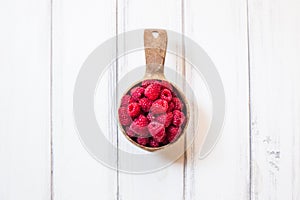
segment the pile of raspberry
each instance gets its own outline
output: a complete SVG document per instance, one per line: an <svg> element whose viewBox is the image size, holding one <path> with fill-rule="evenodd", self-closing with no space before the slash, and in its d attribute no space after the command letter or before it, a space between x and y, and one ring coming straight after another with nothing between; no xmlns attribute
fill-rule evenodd
<svg viewBox="0 0 300 200"><path fill-rule="evenodd" d="M119 121L128 136L134 141L142 146L153 147L159 147L174 142L179 137L186 122L186 112L185 107L181 100L178 92L172 86L169 82L158 80L144 80L143 82L136 85L125 95L121 98L121 104L118 110L119 117Z"/></svg>

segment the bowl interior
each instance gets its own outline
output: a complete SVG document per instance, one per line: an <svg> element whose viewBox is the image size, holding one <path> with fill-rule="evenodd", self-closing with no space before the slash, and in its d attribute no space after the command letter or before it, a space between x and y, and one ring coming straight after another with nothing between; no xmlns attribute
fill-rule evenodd
<svg viewBox="0 0 300 200"><path fill-rule="evenodd" d="M184 125L180 128L182 128L181 132L178 138L174 141L165 145L157 147L153 147L145 146L141 145L138 143L133 139L126 134L125 127L119 123L118 123L121 130L124 136L133 144L145 150L150 151L155 151L163 149L168 147L172 145L178 141L185 133L187 128L190 116L189 104L187 100L187 99L183 93L175 84L168 81L171 84L173 88L173 90L176 94L177 96L182 102L184 106L183 110L182 111L185 115L186 119ZM123 96L130 93L130 90L135 87L141 85L142 81L147 80L167 81L168 80L162 79L144 79L135 83L130 87L128 89L122 96ZM119 108L121 104L121 102L119 102L118 107Z"/></svg>

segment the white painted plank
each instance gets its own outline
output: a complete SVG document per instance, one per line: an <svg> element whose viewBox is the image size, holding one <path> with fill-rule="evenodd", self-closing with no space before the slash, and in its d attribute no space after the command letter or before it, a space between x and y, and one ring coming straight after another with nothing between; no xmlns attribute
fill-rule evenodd
<svg viewBox="0 0 300 200"><path fill-rule="evenodd" d="M168 167L153 173L136 175L136 174L119 173L119 189L120 199L129 200L142 199L170 199L174 200L183 198L183 171L184 165L183 156L175 163ZM181 32L181 1L162 1L158 0L146 1L132 0L134 1L118 1L118 29L120 33L127 31L136 29L155 28L169 29L174 31ZM142 52L137 54L142 58L132 57L125 58L122 62L119 63L119 74L124 74L128 69L140 66L141 64L145 65L144 52ZM126 142L120 143L120 147L128 151L132 148ZM174 65L172 69L176 70L176 65ZM119 138L123 137L120 132ZM141 63L141 58L143 62Z"/></svg>
<svg viewBox="0 0 300 200"><path fill-rule="evenodd" d="M221 139L220 140L211 154L203 160L200 160L200 153L196 143L187 153L187 160L185 186L185 199L207 199L211 200L230 199L232 200L249 199L249 156L248 85L247 39L247 22L246 1L230 0L220 1L216 0L208 1L190 0L192 1L184 1L184 26L185 34L198 43L207 53L215 64L223 82L226 98L226 117ZM191 71L187 70L187 77L192 77L193 75ZM197 81L193 83L197 86Z"/></svg>
<svg viewBox="0 0 300 200"><path fill-rule="evenodd" d="M31 0L27 1L18 0L14 1L0 1L0 22L1 26L0 39L0 52L1 56L0 63L0 88L1 94L0 107L0 200L17 200L19 199L46 200L51 198L50 179L50 89L50 1L46 0Z"/></svg>
<svg viewBox="0 0 300 200"><path fill-rule="evenodd" d="M104 166L95 160L85 149L81 143L76 131L73 115L73 96L74 84L82 64L91 52L99 45L106 40L115 35L115 19L116 13L114 1L107 1L89 0L85 1L75 0L54 0L54 14L53 35L54 39L53 60L53 95L54 151L54 200L60 200L71 199L75 200L88 199L116 199L117 193L117 176L116 172ZM107 117L102 119L107 120Z"/></svg>
<svg viewBox="0 0 300 200"><path fill-rule="evenodd" d="M290 0L266 1L249 0L249 7L250 62L251 88L251 116L252 125L251 129L252 135L252 172L253 176L252 185L252 193L253 199L270 199L274 200L289 199L300 199L300 158L299 153L300 139L299 132L300 128L299 124L300 102L299 81L300 67L299 55L300 49L300 5L299 1Z"/></svg>

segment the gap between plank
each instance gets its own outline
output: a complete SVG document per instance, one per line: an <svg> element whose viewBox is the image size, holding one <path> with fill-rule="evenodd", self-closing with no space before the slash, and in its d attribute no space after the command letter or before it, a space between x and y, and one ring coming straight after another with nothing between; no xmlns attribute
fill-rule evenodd
<svg viewBox="0 0 300 200"><path fill-rule="evenodd" d="M185 43L184 39L185 27L185 0L181 0L181 22L182 46L182 59L183 57L182 64L182 75L184 79L186 76L185 56ZM183 166L183 200L187 199L186 198L186 188L187 170L187 154L186 150L187 142L186 144L187 137L185 133L184 142L184 149ZM184 88L183 88L184 90L186 89Z"/></svg>
<svg viewBox="0 0 300 200"><path fill-rule="evenodd" d="M252 105L251 98L251 72L250 47L250 26L249 7L249 0L246 0L246 5L247 23L247 49L248 67L248 98L249 116L249 189L248 187L249 193L249 200L252 200L252 180L253 176L252 171L252 112L251 114L252 110L251 103Z"/></svg>
<svg viewBox="0 0 300 200"><path fill-rule="evenodd" d="M50 53L49 51L50 59L50 92L49 90L50 100L49 111L50 111L49 115L50 119L50 171L51 169L50 176L50 199L53 200L54 200L54 181L53 174L54 168L53 161L54 163L53 148L53 0L50 0Z"/></svg>
<svg viewBox="0 0 300 200"><path fill-rule="evenodd" d="M119 23L118 25L118 0L115 1L116 7L116 23L115 27L116 31L116 70L116 77L115 81L116 89L116 101L117 103L118 92L118 88L117 90L118 84L118 51L118 36L119 32L118 27ZM118 124L116 124L117 138L117 178L116 176L117 182L117 192L116 194L117 200L120 200L120 191L119 187L120 180L119 173L119 137L118 128Z"/></svg>

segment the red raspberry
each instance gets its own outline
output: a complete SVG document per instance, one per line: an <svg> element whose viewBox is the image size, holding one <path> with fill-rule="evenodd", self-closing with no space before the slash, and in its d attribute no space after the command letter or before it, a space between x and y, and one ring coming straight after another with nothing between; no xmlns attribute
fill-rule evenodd
<svg viewBox="0 0 300 200"><path fill-rule="evenodd" d="M130 124L131 124L132 120L130 116L128 115L127 108L125 107L120 107L118 111L119 116L119 120L121 124L122 125L126 126Z"/></svg>
<svg viewBox="0 0 300 200"><path fill-rule="evenodd" d="M182 110L183 106L183 105L180 99L176 97L174 98L172 98L172 102L174 103L174 109L177 110Z"/></svg>
<svg viewBox="0 0 300 200"><path fill-rule="evenodd" d="M153 137L153 139L157 141L157 142L161 142L164 141L165 137L166 137L164 125L157 122L152 122L148 125L148 129L150 133Z"/></svg>
<svg viewBox="0 0 300 200"><path fill-rule="evenodd" d="M181 133L181 129L180 127L176 127L171 125L171 126L168 127L166 131L167 133L167 138L170 143L175 141L180 135Z"/></svg>
<svg viewBox="0 0 300 200"><path fill-rule="evenodd" d="M167 145L169 142L166 136L165 138L161 143L161 145Z"/></svg>
<svg viewBox="0 0 300 200"><path fill-rule="evenodd" d="M131 102L131 96L129 95L124 95L121 100L121 106L127 106L130 102L131 104L130 100Z"/></svg>
<svg viewBox="0 0 300 200"><path fill-rule="evenodd" d="M169 101L168 108L167 112L172 112L174 110L175 104L171 101L170 103Z"/></svg>
<svg viewBox="0 0 300 200"><path fill-rule="evenodd" d="M160 98L167 101L168 102L172 100L172 95L170 90L168 89L164 89L161 91Z"/></svg>
<svg viewBox="0 0 300 200"><path fill-rule="evenodd" d="M181 133L181 127L185 121L185 115L182 111L184 105L173 90L173 85L166 81L152 80L144 80L140 85L135 87L130 90L130 94L124 95L121 100L121 105L118 111L120 124L126 127L126 134L133 139L139 144L144 146L157 147L173 142L178 138Z"/></svg>
<svg viewBox="0 0 300 200"><path fill-rule="evenodd" d="M141 137L147 137L148 135L148 130L147 126L149 123L148 119L144 116L143 115L139 115L139 117L135 119L133 123L130 125L130 129L137 135Z"/></svg>
<svg viewBox="0 0 300 200"><path fill-rule="evenodd" d="M132 89L131 89L130 93L132 97L135 101L138 101L144 94L145 89L142 87L136 87Z"/></svg>
<svg viewBox="0 0 300 200"><path fill-rule="evenodd" d="M175 126L179 126L182 125L185 120L185 116L183 112L182 114L182 112L178 110L174 110L173 113L173 123Z"/></svg>
<svg viewBox="0 0 300 200"><path fill-rule="evenodd" d="M171 84L167 81L162 80L161 83L160 83L163 88L166 88L170 90L171 92L173 89L173 88Z"/></svg>
<svg viewBox="0 0 300 200"><path fill-rule="evenodd" d="M171 112L167 113L167 115L165 123L165 127L167 127L172 123L173 119L173 114L174 113Z"/></svg>
<svg viewBox="0 0 300 200"><path fill-rule="evenodd" d="M149 98L151 100L155 100L159 97L161 89L161 88L160 84L156 83L153 83L148 86L146 88L144 92L145 96Z"/></svg>
<svg viewBox="0 0 300 200"><path fill-rule="evenodd" d="M141 85L142 85L142 87L146 88L146 87L155 82L155 80L144 80Z"/></svg>
<svg viewBox="0 0 300 200"><path fill-rule="evenodd" d="M146 146L148 144L149 140L149 138L137 138L137 143L141 145Z"/></svg>
<svg viewBox="0 0 300 200"><path fill-rule="evenodd" d="M166 113L159 115L155 117L154 116L154 121L158 122L162 124L165 124L165 122L167 115Z"/></svg>
<svg viewBox="0 0 300 200"><path fill-rule="evenodd" d="M171 124L173 119L173 115L172 112L168 112L170 113L160 115L155 118L155 121L160 122L158 123L164 124L165 127L167 127Z"/></svg>
<svg viewBox="0 0 300 200"><path fill-rule="evenodd" d="M137 117L134 121L139 125L143 127L148 125L149 123L148 119L143 115L139 115L138 118Z"/></svg>
<svg viewBox="0 0 300 200"><path fill-rule="evenodd" d="M126 133L130 138L131 136L131 138L136 136L134 132L129 128L131 127L126 127Z"/></svg>
<svg viewBox="0 0 300 200"><path fill-rule="evenodd" d="M154 101L152 101L147 98L143 98L139 100L139 104L140 106L144 112L149 112L150 109L153 102Z"/></svg>
<svg viewBox="0 0 300 200"><path fill-rule="evenodd" d="M151 113L148 113L147 118L150 122L155 120L155 116Z"/></svg>
<svg viewBox="0 0 300 200"><path fill-rule="evenodd" d="M149 143L150 147L159 147L159 143L152 138L150 138Z"/></svg>
<svg viewBox="0 0 300 200"><path fill-rule="evenodd" d="M160 99L159 99L155 101L152 105L150 109L150 111L154 114L166 113L168 109L168 102L164 100Z"/></svg>
<svg viewBox="0 0 300 200"><path fill-rule="evenodd" d="M138 116L140 113L140 107L138 103L134 102L132 104L131 102L128 106L128 109L127 109L129 116L134 117Z"/></svg>

